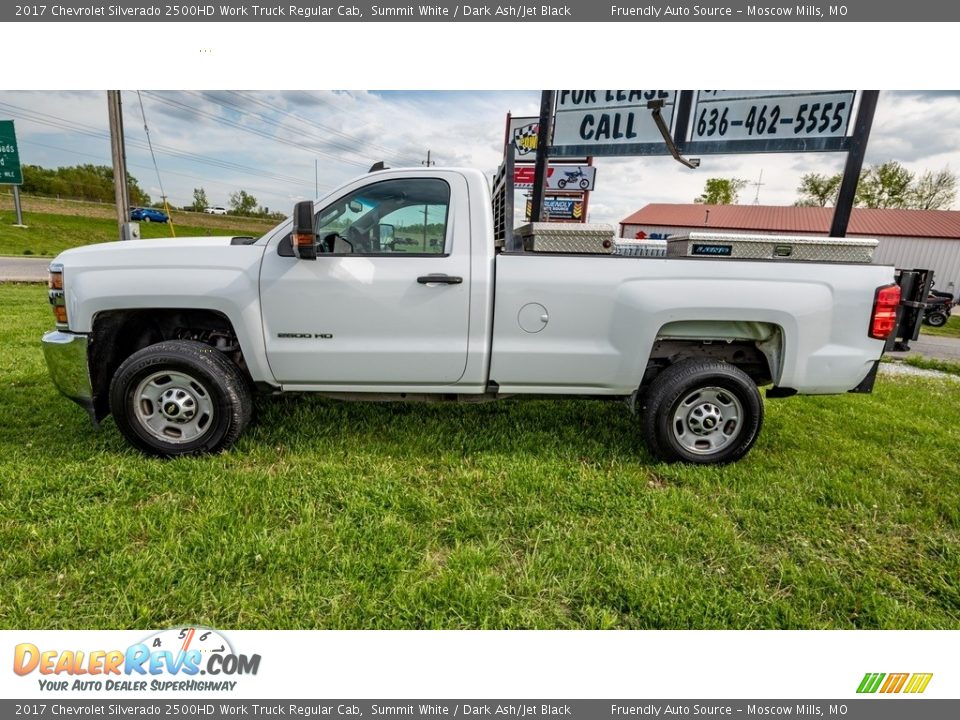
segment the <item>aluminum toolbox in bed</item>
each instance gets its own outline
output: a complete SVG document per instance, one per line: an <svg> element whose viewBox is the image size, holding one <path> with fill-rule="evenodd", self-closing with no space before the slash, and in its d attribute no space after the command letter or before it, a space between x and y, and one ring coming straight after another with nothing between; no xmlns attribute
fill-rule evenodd
<svg viewBox="0 0 960 720"><path fill-rule="evenodd" d="M667 246L665 241L661 240L630 240L618 239L616 242L615 254L620 256L635 257L665 257L667 253Z"/></svg>
<svg viewBox="0 0 960 720"><path fill-rule="evenodd" d="M604 224L556 223L535 222L526 224L515 229L514 234L522 238L525 251L557 253L613 254L615 249L615 234L612 226Z"/></svg>
<svg viewBox="0 0 960 720"><path fill-rule="evenodd" d="M667 257L689 257L727 259L768 259L790 261L853 263L871 263L878 241L874 239L857 239L815 236L760 235L747 234L692 232L674 236L667 240Z"/></svg>

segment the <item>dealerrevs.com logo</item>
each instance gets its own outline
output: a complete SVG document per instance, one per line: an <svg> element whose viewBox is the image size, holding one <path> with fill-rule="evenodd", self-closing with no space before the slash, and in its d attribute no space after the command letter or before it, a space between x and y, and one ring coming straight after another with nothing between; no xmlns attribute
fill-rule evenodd
<svg viewBox="0 0 960 720"><path fill-rule="evenodd" d="M257 675L262 657L258 654L247 655L235 652L230 642L219 632L205 627L187 627L161 631L122 650L45 649L31 643L22 643L15 646L13 669L18 676L30 676L36 674L40 689L47 691L109 691L124 692L161 691L233 691L238 683L235 677Z"/></svg>
<svg viewBox="0 0 960 720"><path fill-rule="evenodd" d="M933 673L866 673L857 689L858 694L871 694L875 693L888 694L904 693L909 694L919 694L924 692L933 677Z"/></svg>

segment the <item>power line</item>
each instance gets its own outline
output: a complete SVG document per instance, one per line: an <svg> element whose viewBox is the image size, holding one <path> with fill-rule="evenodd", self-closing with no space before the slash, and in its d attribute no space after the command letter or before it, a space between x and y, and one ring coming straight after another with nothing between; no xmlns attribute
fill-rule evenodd
<svg viewBox="0 0 960 720"><path fill-rule="evenodd" d="M154 151L146 118L140 91L138 89L137 94L146 138L154 168L155 169L164 209L169 215L170 209L167 201L168 199L163 186L159 169ZM169 223L171 234L175 236L174 224L171 217Z"/></svg>
<svg viewBox="0 0 960 720"><path fill-rule="evenodd" d="M281 129L289 129L301 132L262 113L255 112L249 108L250 104L256 104L304 125L319 129L326 134L326 138L312 133L308 136L319 142L328 144L349 153L362 157L365 166L369 164L369 149L380 147L356 137L327 126L307 120L288 111L282 110L251 96L245 96L233 91L226 91L231 94L239 96L244 104L233 103L222 98L215 98L195 92L190 93L229 110L234 110L256 118L265 123ZM335 142L330 139L328 135L334 135L347 140L350 144ZM400 158L394 151L384 148L380 148L394 157Z"/></svg>
<svg viewBox="0 0 960 720"><path fill-rule="evenodd" d="M325 133L330 133L353 142L359 142L365 147L380 151L386 155L385 159L390 159L395 162L411 160L411 158L392 149L376 143L367 141L324 124L303 117L290 111L282 110L262 100L251 95L237 91L228 91L229 93L238 97L247 102L256 104L293 119L301 123L318 129ZM315 95L310 95L326 106L331 104Z"/></svg>
<svg viewBox="0 0 960 720"><path fill-rule="evenodd" d="M237 163L157 144L155 147L158 154L179 158L192 163L212 166L280 182L313 188L313 184L302 178L266 172ZM6 107L15 118L72 132L98 139L109 139L109 135L104 130L56 116L24 108L7 103L0 102L0 107ZM147 144L132 140L129 144L142 149L147 149Z"/></svg>
<svg viewBox="0 0 960 720"><path fill-rule="evenodd" d="M33 145L68 153L82 157L89 157L104 162L105 160L103 156L39 142L34 140L23 139L18 141L22 145ZM230 183L171 170L165 170L165 174L181 177L202 182L206 185L212 185L232 189L236 187L236 183ZM277 194L276 188L265 188L257 186L244 185L248 189L260 193ZM134 163L128 163L129 167L150 170L151 166Z"/></svg>
<svg viewBox="0 0 960 720"><path fill-rule="evenodd" d="M207 164L225 169L236 170L276 180L301 184L309 184L300 178L270 173L236 163L173 148L158 144L156 148L158 153L178 157L202 164ZM109 134L102 129L80 123L56 116L0 102L0 106L6 106L21 112L20 118L26 120L75 132L99 139L109 139ZM130 143L146 150L146 144L138 141L133 141Z"/></svg>
<svg viewBox="0 0 960 720"><path fill-rule="evenodd" d="M303 143L298 143L252 127L247 126L241 123L220 117L212 113L197 108L193 106L163 97L149 91L145 93L155 100L173 107L179 108L224 125L295 148L301 151L306 149L314 153L330 158L339 162L359 167L366 168L366 163L347 159L341 156L337 156L315 148L305 147Z"/></svg>

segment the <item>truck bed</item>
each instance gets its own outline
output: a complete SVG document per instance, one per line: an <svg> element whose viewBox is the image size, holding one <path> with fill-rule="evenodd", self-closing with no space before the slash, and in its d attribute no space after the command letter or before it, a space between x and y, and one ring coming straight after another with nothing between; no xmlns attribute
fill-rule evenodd
<svg viewBox="0 0 960 720"><path fill-rule="evenodd" d="M894 270L891 266L760 260L732 260L502 253L496 257L496 288L490 380L499 384L500 392L584 393L602 395L627 395L640 385L654 344L659 340L685 337L708 328L715 341L745 340L770 343L774 384L803 393L822 394L846 392L858 385L881 355L885 342L867 336L876 288L894 282ZM546 316L541 328L528 322Z"/></svg>

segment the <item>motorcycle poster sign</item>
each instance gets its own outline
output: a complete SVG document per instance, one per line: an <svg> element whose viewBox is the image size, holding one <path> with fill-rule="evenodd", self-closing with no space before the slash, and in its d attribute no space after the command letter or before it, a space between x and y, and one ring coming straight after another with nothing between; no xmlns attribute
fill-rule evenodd
<svg viewBox="0 0 960 720"><path fill-rule="evenodd" d="M593 190L595 186L596 167L588 165L551 165L547 171L547 177L546 186L548 190ZM519 189L528 189L533 187L535 179L534 165L519 165L515 167L514 178L514 186Z"/></svg>

